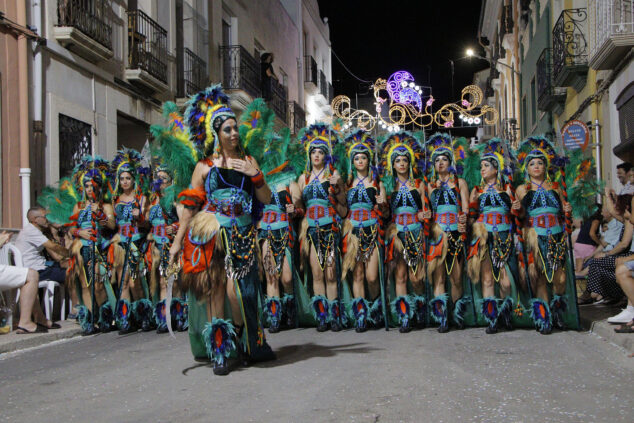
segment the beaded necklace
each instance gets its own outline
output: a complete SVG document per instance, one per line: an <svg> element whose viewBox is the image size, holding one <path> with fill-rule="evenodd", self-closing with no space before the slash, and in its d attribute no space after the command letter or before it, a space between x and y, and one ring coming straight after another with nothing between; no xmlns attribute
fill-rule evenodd
<svg viewBox="0 0 634 423"><path fill-rule="evenodd" d="M448 181L442 181L441 179L441 183L440 190L446 205L447 204L453 204L457 205L458 203L455 193L453 189L448 186ZM438 210L438 203L440 199L440 194L434 200L434 210ZM450 202L450 197L451 199L454 202Z"/></svg>
<svg viewBox="0 0 634 423"><path fill-rule="evenodd" d="M496 183L488 185L487 189L480 197L480 210L484 209L485 205L487 199L490 199L492 208L493 207L499 206L508 211L507 205L502 199L499 193L496 188Z"/></svg>
<svg viewBox="0 0 634 423"><path fill-rule="evenodd" d="M400 186L400 187L394 200L394 204L399 204L399 200L403 199L404 205L407 206L407 201L409 201L412 207L417 207L416 203L407 185L408 180L401 181L400 177L396 177Z"/></svg>
<svg viewBox="0 0 634 423"><path fill-rule="evenodd" d="M372 203L367 193L365 186L364 181L367 177L360 179L356 186L349 191L348 200L349 204L354 198L356 194L357 197L357 201L361 202L365 202L369 204Z"/></svg>
<svg viewBox="0 0 634 423"><path fill-rule="evenodd" d="M546 190L542 184L545 182L539 183L535 182L531 180L531 184L537 185L537 190L535 190L535 194L532 199L530 206L531 209L534 209L539 200L541 207L547 207L550 200L551 205L558 204L556 199L550 190Z"/></svg>

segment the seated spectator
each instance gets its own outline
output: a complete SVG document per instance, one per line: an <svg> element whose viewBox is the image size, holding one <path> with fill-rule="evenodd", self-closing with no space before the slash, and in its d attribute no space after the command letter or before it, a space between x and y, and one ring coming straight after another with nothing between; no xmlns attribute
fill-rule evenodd
<svg viewBox="0 0 634 423"><path fill-rule="evenodd" d="M66 275L66 271L60 265L60 261L67 259L69 257L69 253L67 249L51 240L50 240L42 233L48 230L50 224L46 217L46 211L41 207L33 207L27 211L27 220L29 221L19 233L15 241L16 246L22 252L23 265L38 271L40 280L52 280L60 283L64 283ZM47 261L43 253L45 249L53 261Z"/></svg>
<svg viewBox="0 0 634 423"><path fill-rule="evenodd" d="M602 252L598 254L588 262L588 282L586 291L578 300L578 304L586 304L590 302L594 299L596 303L600 303L614 301L618 301L624 294L616 282L615 272L616 268L616 258L628 255L634 248L633 235L634 227L630 220L632 195L623 195L617 197L617 203L613 206L607 205L612 201L606 200L606 207L613 209L615 216L622 216L626 218L623 234L619 243L612 249L608 252Z"/></svg>
<svg viewBox="0 0 634 423"><path fill-rule="evenodd" d="M634 169L630 163L625 162L617 165L617 178L622 186L621 190L619 191L619 195L629 194L634 195Z"/></svg>
<svg viewBox="0 0 634 423"><path fill-rule="evenodd" d="M607 319L609 323L621 323L622 325L614 330L621 333L634 333L634 253L616 260L616 278L617 282L626 295L627 299L627 306L618 314ZM630 213L630 223L634 224L634 213ZM631 204L632 211L634 209L634 197Z"/></svg>
<svg viewBox="0 0 634 423"><path fill-rule="evenodd" d="M575 271L578 272L582 270L584 260L592 255L601 241L599 237L599 228L602 218L602 207L599 205L597 212L581 224L578 234L574 243Z"/></svg>
<svg viewBox="0 0 634 423"><path fill-rule="evenodd" d="M60 327L59 325L46 320L38 301L38 288L39 276L37 271L28 268L4 265L0 264L0 291L2 291L20 288L20 297L19 301L20 315L16 333L21 334L43 333L48 332L48 329L56 329ZM9 240L10 234L4 231L0 236L0 249Z"/></svg>

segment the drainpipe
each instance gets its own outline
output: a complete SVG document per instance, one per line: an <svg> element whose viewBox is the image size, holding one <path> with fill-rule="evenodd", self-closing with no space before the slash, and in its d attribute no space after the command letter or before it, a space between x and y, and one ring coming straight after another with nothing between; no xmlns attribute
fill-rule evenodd
<svg viewBox="0 0 634 423"><path fill-rule="evenodd" d="M595 163L596 175L597 181L601 181L601 156L600 133L600 127L599 120L595 119L594 123L595 135L595 158L596 156ZM601 193L597 193L597 202L601 205Z"/></svg>
<svg viewBox="0 0 634 423"><path fill-rule="evenodd" d="M28 69L28 52L27 37L18 37L18 90L19 106L18 110L19 122L19 136L20 156L19 161L20 167L19 174L21 181L22 206L21 210L23 227L28 223L26 216L27 212L30 207L30 179L31 171L29 161L29 122ZM22 1L17 1L17 23L26 28L26 2Z"/></svg>

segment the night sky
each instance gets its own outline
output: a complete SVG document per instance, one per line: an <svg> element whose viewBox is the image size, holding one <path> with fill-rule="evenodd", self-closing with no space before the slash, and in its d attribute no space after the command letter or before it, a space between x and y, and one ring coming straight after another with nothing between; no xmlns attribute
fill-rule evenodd
<svg viewBox="0 0 634 423"><path fill-rule="evenodd" d="M329 17L331 48L348 68L361 79L373 82L380 77L387 79L394 71L407 70L412 74L419 85L431 85L436 106L459 100L461 88L472 83L474 72L488 67L487 62L477 59L465 59L465 50L469 47L478 49L477 34L481 1L475 0L458 2L418 0L414 1L394 0L389 1L327 0L318 0L321 17ZM333 53L332 62L332 75L335 95L344 94L350 96L354 108L356 97L373 96L368 84L358 81L344 69ZM454 60L454 88L451 96L451 64L449 59Z"/></svg>

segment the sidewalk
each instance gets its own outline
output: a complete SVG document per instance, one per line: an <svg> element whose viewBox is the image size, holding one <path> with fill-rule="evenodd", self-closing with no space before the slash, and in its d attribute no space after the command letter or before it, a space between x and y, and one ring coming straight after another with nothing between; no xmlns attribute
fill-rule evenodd
<svg viewBox="0 0 634 423"><path fill-rule="evenodd" d="M619 325L614 325L607 322L607 318L618 314L622 309L616 306L592 305L579 306L580 314L580 321L582 329L595 334L606 341L613 343L623 348L630 353L634 353L634 334L620 334L613 331Z"/></svg>
<svg viewBox="0 0 634 423"><path fill-rule="evenodd" d="M57 321L62 327L59 329L53 329L48 331L48 333L30 334L18 334L15 330L7 334L0 335L0 357L4 354L10 352L43 345L57 340L71 338L81 334L80 326L73 320Z"/></svg>

